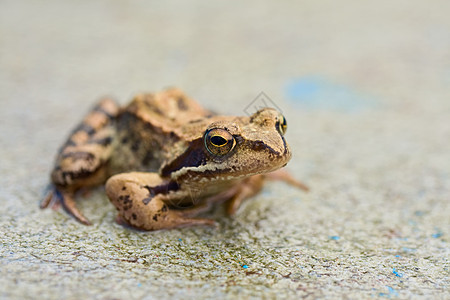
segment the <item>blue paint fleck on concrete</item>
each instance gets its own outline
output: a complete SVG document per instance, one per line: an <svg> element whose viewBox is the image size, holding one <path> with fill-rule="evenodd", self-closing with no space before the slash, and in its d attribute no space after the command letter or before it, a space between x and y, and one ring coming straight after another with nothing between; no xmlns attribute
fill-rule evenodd
<svg viewBox="0 0 450 300"><path fill-rule="evenodd" d="M338 240L341 238L338 236L330 236L329 238L332 240Z"/></svg>
<svg viewBox="0 0 450 300"><path fill-rule="evenodd" d="M401 278L402 276L403 278L403 274L398 272L397 270L396 272L396 268L393 268L393 269L392 273L396 275L396 276Z"/></svg>
<svg viewBox="0 0 450 300"><path fill-rule="evenodd" d="M387 290L388 288L388 293L379 293L378 295L382 297L392 298L390 297L394 296L398 296L398 292L396 290L389 286L386 286Z"/></svg>
<svg viewBox="0 0 450 300"><path fill-rule="evenodd" d="M420 210L414 212L415 215L421 217L419 216L424 216L426 213L422 211L418 211Z"/></svg>
<svg viewBox="0 0 450 300"><path fill-rule="evenodd" d="M433 234L432 235L433 238L438 238L443 236L444 235L440 232Z"/></svg>
<svg viewBox="0 0 450 300"><path fill-rule="evenodd" d="M332 82L326 79L316 76L308 76L293 80L287 85L286 90L287 99L296 105L301 106L302 109L313 109L339 111L341 112L352 113L369 110L375 108L377 103L372 97L365 95L350 87Z"/></svg>
<svg viewBox="0 0 450 300"><path fill-rule="evenodd" d="M413 248L403 247L400 249L404 252L413 252L417 250Z"/></svg>

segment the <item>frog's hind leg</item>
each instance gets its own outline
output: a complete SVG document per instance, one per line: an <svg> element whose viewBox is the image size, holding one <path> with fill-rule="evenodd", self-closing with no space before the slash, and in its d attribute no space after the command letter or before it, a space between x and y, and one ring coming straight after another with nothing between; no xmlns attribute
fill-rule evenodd
<svg viewBox="0 0 450 300"><path fill-rule="evenodd" d="M103 183L107 177L106 165L111 154L114 131L113 122L118 113L119 109L115 102L110 99L102 99L84 119L80 125L74 130L60 150L53 170L51 174L52 185L46 196L39 206L44 209L51 204L55 206L62 204L65 210L73 216L80 222L89 226L90 223L76 207L74 197L75 192L84 187L92 187Z"/></svg>
<svg viewBox="0 0 450 300"><path fill-rule="evenodd" d="M177 184L163 179L156 173L152 173L132 172L133 173L124 173L113 176L106 182L106 192L112 203L117 209L119 213L119 220L135 228L148 231L155 230L185 227L199 225L207 225L211 226L216 225L214 221L209 219L193 218L186 215L181 211L171 209L168 204L177 191Z"/></svg>

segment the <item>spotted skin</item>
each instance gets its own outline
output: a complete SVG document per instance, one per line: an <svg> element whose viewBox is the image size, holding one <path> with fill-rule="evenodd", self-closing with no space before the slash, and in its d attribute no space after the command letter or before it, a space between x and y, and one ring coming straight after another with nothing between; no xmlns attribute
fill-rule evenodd
<svg viewBox="0 0 450 300"><path fill-rule="evenodd" d="M178 89L173 88L158 93L137 95L127 106L120 108L110 99L102 99L73 131L58 153L54 168L51 174L51 184L47 195L41 203L41 208L61 206L80 222L87 225L92 224L76 207L74 197L77 191L90 188L105 183L106 194L118 211L118 222L142 230L157 230L199 225L215 226L214 220L196 217L206 211L215 203L227 202L230 216L235 213L243 201L259 192L267 179L281 180L303 189L304 185L285 173L278 171L291 159L291 153L283 135L286 130L286 122L283 116L274 109L264 108L249 117L219 116L205 109Z"/></svg>
<svg viewBox="0 0 450 300"><path fill-rule="evenodd" d="M168 193L174 193L178 192L166 188L164 194L161 190L163 185L169 187L169 183L165 182L160 176L154 173L132 172L134 173L124 173L113 176L106 182L106 192L112 203L118 210L121 221L135 228L143 230L155 230L177 228L196 225L205 225L214 226L215 222L209 219L193 218L187 217L185 212L181 210L170 209L167 203L168 197ZM159 193L153 191L159 189Z"/></svg>

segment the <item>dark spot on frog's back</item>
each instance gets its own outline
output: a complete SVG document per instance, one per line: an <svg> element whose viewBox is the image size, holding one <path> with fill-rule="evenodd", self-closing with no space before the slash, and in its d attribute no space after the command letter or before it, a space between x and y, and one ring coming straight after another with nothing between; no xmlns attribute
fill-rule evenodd
<svg viewBox="0 0 450 300"><path fill-rule="evenodd" d="M143 102L147 108L148 109L153 112L157 114L162 115L164 116L164 112L160 110L157 106L153 104L149 101L145 101Z"/></svg>
<svg viewBox="0 0 450 300"><path fill-rule="evenodd" d="M132 145L131 144L131 149L133 152L137 152L139 149L140 144L140 140L139 139L135 139Z"/></svg>
<svg viewBox="0 0 450 300"><path fill-rule="evenodd" d="M195 120L191 120L187 123L192 123L190 124L194 123L197 123L202 121L205 119L193 119Z"/></svg>
<svg viewBox="0 0 450 300"><path fill-rule="evenodd" d="M251 147L253 151L260 151L267 150L272 153L278 155L281 153L275 150L271 147L262 141L254 141L253 143L252 141Z"/></svg>
<svg viewBox="0 0 450 300"><path fill-rule="evenodd" d="M154 158L154 156L152 152L151 151L147 151L143 159L142 160L142 165L145 166L149 165L150 163Z"/></svg>
<svg viewBox="0 0 450 300"><path fill-rule="evenodd" d="M177 99L177 105L179 109L179 110L184 111L188 110L189 107L187 105L184 99L184 98L181 97Z"/></svg>

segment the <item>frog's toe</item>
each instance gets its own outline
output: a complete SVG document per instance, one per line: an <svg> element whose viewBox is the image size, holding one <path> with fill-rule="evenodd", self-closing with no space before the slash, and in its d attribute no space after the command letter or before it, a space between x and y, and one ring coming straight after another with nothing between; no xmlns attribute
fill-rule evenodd
<svg viewBox="0 0 450 300"><path fill-rule="evenodd" d="M71 215L79 222L85 225L90 225L92 224L79 210L76 206L73 193L68 192L64 191L61 191L55 188L52 195L51 194L51 198L55 198L60 201L55 201L53 205L52 203L52 208L56 208L60 205L62 205L65 211ZM47 204L42 202L41 206L42 208L42 204ZM46 200L45 198L43 202Z"/></svg>
<svg viewBox="0 0 450 300"><path fill-rule="evenodd" d="M54 186L50 186L44 198L39 205L40 209L44 209L50 206L54 210L58 210L62 204L64 210L74 217L79 222L86 225L91 225L91 223L78 209L75 202L73 193L58 190L58 188Z"/></svg>
<svg viewBox="0 0 450 300"><path fill-rule="evenodd" d="M60 202L65 210L76 219L76 220L85 225L90 225L92 224L79 210L76 206L76 204L72 194L68 193L61 193L60 200Z"/></svg>
<svg viewBox="0 0 450 300"><path fill-rule="evenodd" d="M41 202L40 202L39 206L41 209L45 209L46 208L52 203L52 208L54 205L55 201L53 201L54 199L55 193L54 188L50 186L50 187L47 188L47 191L45 196Z"/></svg>
<svg viewBox="0 0 450 300"><path fill-rule="evenodd" d="M58 192L54 186L48 186L46 194L44 198L40 203L39 206L42 210L48 207L56 211L61 207L61 203L60 198Z"/></svg>
<svg viewBox="0 0 450 300"><path fill-rule="evenodd" d="M172 228L177 228L195 226L203 226L218 227L218 223L214 220L205 218L186 218L181 214L176 218L168 221L173 224Z"/></svg>

